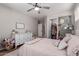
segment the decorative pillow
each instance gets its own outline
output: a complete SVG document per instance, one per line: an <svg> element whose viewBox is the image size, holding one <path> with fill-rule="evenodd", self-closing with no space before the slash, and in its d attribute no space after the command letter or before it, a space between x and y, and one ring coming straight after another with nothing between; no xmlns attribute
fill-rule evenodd
<svg viewBox="0 0 79 59"><path fill-rule="evenodd" d="M66 38L65 36L63 39L59 44L58 48L60 49L64 49L68 46L67 43L71 38L71 34L66 34Z"/></svg>
<svg viewBox="0 0 79 59"><path fill-rule="evenodd" d="M63 38L63 41L67 43L71 38L71 34L66 34L66 37Z"/></svg>
<svg viewBox="0 0 79 59"><path fill-rule="evenodd" d="M60 42L60 40L54 40L50 39L52 40L52 44L57 47L58 47L58 46Z"/></svg>
<svg viewBox="0 0 79 59"><path fill-rule="evenodd" d="M79 51L79 46L76 46L72 51L75 56Z"/></svg>
<svg viewBox="0 0 79 59"><path fill-rule="evenodd" d="M57 40L54 45L55 45L57 48L60 42L60 40Z"/></svg>
<svg viewBox="0 0 79 59"><path fill-rule="evenodd" d="M62 41L61 41L58 47L58 49L64 49L68 46L66 42Z"/></svg>
<svg viewBox="0 0 79 59"><path fill-rule="evenodd" d="M75 50L73 49L77 49L75 48L79 47L79 36L73 35L71 35L71 40L69 40L67 50L67 55L70 56L75 56L76 54L75 55Z"/></svg>

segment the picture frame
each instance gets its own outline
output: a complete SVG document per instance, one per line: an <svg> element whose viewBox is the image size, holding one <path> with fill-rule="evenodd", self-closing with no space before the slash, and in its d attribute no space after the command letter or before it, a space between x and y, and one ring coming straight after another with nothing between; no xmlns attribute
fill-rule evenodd
<svg viewBox="0 0 79 59"><path fill-rule="evenodd" d="M25 27L24 23L16 23L16 29L24 29Z"/></svg>

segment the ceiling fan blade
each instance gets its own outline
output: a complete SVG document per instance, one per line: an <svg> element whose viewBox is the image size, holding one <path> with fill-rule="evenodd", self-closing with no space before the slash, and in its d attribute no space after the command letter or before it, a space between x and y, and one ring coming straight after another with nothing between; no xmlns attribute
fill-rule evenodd
<svg viewBox="0 0 79 59"><path fill-rule="evenodd" d="M31 3L26 3L33 6L35 6L35 4Z"/></svg>
<svg viewBox="0 0 79 59"><path fill-rule="evenodd" d="M41 7L45 9L50 9L50 7Z"/></svg>
<svg viewBox="0 0 79 59"><path fill-rule="evenodd" d="M34 9L35 8L32 8L28 10L26 11L28 12Z"/></svg>

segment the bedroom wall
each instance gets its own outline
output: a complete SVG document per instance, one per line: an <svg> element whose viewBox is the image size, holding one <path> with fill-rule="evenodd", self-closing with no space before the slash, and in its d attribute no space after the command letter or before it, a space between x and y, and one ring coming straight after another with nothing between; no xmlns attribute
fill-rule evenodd
<svg viewBox="0 0 79 59"><path fill-rule="evenodd" d="M50 35L51 26L51 22L50 19L54 19L57 18L58 20L58 17L65 16L72 15L72 11L64 11L57 13L53 14L53 13L48 16L47 17L47 32L46 30L47 34L47 38L50 38L51 33ZM72 21L73 21L73 20L72 19Z"/></svg>
<svg viewBox="0 0 79 59"><path fill-rule="evenodd" d="M74 10L75 22L75 32L78 36L79 34L79 4L75 4Z"/></svg>
<svg viewBox="0 0 79 59"><path fill-rule="evenodd" d="M25 32L27 30L32 32L36 34L37 34L37 20L25 15L11 9L4 6L1 6L0 4L0 40L5 37L9 37L11 33L12 29L15 29L19 32ZM23 29L18 29L14 28L16 27L16 22L20 23L24 23L25 24L25 28Z"/></svg>

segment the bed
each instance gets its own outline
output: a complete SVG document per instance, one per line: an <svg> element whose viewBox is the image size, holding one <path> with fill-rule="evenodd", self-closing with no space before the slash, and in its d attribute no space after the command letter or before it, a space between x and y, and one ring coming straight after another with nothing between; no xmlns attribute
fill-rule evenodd
<svg viewBox="0 0 79 59"><path fill-rule="evenodd" d="M12 56L10 55L14 56L12 55L16 56L14 55L19 56L66 56L66 50L64 49L62 50L57 48L58 43L59 41L58 40L54 40L45 38L39 38L35 39L29 42L27 42L16 51L14 51L8 54L5 55L8 56Z"/></svg>
<svg viewBox="0 0 79 59"><path fill-rule="evenodd" d="M31 43L27 43L20 48L19 51L19 55L22 56L57 56L62 55L60 56L65 55L66 55L66 54L65 50L60 50L56 47L54 43L57 41L49 39L43 38L37 38L36 41L30 44Z"/></svg>
<svg viewBox="0 0 79 59"><path fill-rule="evenodd" d="M78 35L74 35L68 34L69 35L65 35L67 36L63 38L64 39L60 41L60 40L49 39L45 38L37 38L31 41L27 42L22 46L18 49L3 56L78 56L79 54L79 36Z"/></svg>

